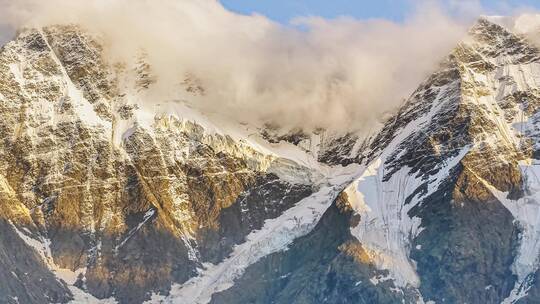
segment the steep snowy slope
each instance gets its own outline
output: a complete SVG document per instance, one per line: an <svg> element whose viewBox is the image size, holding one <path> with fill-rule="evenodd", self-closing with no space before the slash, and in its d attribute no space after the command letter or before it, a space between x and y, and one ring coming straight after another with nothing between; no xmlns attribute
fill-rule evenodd
<svg viewBox="0 0 540 304"><path fill-rule="evenodd" d="M152 295L186 293L195 298L205 297L201 290L226 286L250 264L266 254L282 249L295 238L309 232L332 201L358 171L358 165L332 167L317 161L318 143L297 145L285 142L265 140L260 128L206 116L191 108L187 102L176 99L155 100L148 90L158 79L141 57L133 67L107 62L99 41L73 25L22 30L16 40L7 44L0 52L0 131L3 140L0 144L0 179L5 197L1 200L3 233L19 236L26 246L22 251L36 266L36 274L24 281L22 285L37 288L51 302L62 302L73 297L76 302L96 298L125 303L142 302ZM12 302L22 298L29 303L42 303L44 299L10 283L0 286L1 302ZM21 267L9 265L7 258L4 273L14 273L8 282L28 274ZM184 97L201 93L182 83ZM2 243L8 255L13 255L8 237Z"/></svg>
<svg viewBox="0 0 540 304"><path fill-rule="evenodd" d="M419 287L425 299L441 302L511 302L526 295L531 283L531 277L538 269L537 256L538 206L535 167L537 150L537 137L532 120L538 111L538 90L540 71L538 50L526 41L485 20L481 20L471 31L471 37L456 49L447 63L447 73L456 73L447 81L440 81L436 75L428 81L429 87L420 88L400 113L397 124L413 112L414 120L398 127L398 134L375 160L371 162L363 176L348 190L354 194L353 206L366 221L353 228L352 232L363 244L379 266L388 269L397 283Z"/></svg>

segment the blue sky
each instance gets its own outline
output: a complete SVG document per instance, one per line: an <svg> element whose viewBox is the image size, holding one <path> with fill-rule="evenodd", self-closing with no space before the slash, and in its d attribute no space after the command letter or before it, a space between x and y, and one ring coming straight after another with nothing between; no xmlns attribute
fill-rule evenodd
<svg viewBox="0 0 540 304"><path fill-rule="evenodd" d="M354 17L359 19L374 18L381 18L399 21L403 19L414 7L414 3L418 3L420 0L304 0L221 0L221 3L230 10L244 14L250 14L254 12L264 15L274 20L282 23L286 23L291 19L298 16L305 16L312 15L330 18L344 15ZM540 9L540 0L442 0L439 2L450 3L480 3L486 13L501 14L516 8L531 8Z"/></svg>

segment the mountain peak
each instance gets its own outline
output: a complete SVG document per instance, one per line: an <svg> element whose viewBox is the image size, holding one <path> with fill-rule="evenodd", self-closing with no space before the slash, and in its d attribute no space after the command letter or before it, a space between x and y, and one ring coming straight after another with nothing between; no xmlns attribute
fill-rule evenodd
<svg viewBox="0 0 540 304"><path fill-rule="evenodd" d="M449 263L450 272L468 271L464 268L453 269L457 260L442 258L438 253L441 247L449 248L463 241L452 225L473 227L476 220L463 215L461 211L483 213L489 211L501 218L515 218L527 236L518 246L519 254L514 259L512 271L517 277L498 287L512 301L525 296L521 290L531 288L530 278L537 272L539 264L530 260L529 251L533 247L537 255L536 240L540 239L538 223L531 224L521 208L525 202L533 203L535 212L540 208L536 194L535 169L540 141L539 131L536 125L540 111L540 51L528 40L483 17L471 29L469 35L425 82L418 88L378 135L372 138L368 149L364 151L367 170L348 190L349 197L356 198L355 209L370 225L359 224L351 229L358 240L364 240L363 246L379 267L388 269L397 283L408 286L418 286L423 297L437 302L448 300L443 292L421 277L440 276L443 268L432 269L434 259L440 263ZM481 258L482 252L466 252L451 250L458 259ZM493 234L483 240L478 240L478 248L484 248L489 243L499 243L498 236ZM473 288L464 286L458 281L446 283L470 291L469 300L476 293ZM511 239L515 228L511 225L496 232L507 235ZM496 266L500 272L511 272L505 263ZM517 245L511 241L503 245L508 249ZM507 290L504 284L515 285L514 290ZM449 239L439 239L441 232ZM485 202L497 202L486 207ZM459 294L454 300L460 303ZM413 264L409 255L415 256ZM471 302L486 302L478 299Z"/></svg>

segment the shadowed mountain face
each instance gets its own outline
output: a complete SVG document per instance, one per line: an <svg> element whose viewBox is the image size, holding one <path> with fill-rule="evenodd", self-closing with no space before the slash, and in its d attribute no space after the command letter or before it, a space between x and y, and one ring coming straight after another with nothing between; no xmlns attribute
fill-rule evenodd
<svg viewBox="0 0 540 304"><path fill-rule="evenodd" d="M353 133L338 134L322 130L310 133L299 130L284 133L274 128L238 124L192 108L188 100L156 100L150 90L159 80L142 54L133 64L109 62L99 40L74 25L22 30L16 39L0 49L0 303L261 303L537 303L540 292L539 270L540 238L540 113L540 51L522 38L483 18L471 29L469 35L418 88L381 130L365 138ZM188 96L204 95L205 88L188 77L178 88Z"/></svg>

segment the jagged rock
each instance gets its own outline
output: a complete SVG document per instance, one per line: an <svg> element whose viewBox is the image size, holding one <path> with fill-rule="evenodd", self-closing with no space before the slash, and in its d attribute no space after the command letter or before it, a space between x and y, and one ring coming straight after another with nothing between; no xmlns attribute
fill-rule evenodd
<svg viewBox="0 0 540 304"><path fill-rule="evenodd" d="M281 180L277 175L265 172L276 157L264 154L226 135L208 133L201 125L177 117L154 115L153 120L141 125L140 116L144 109L123 99L118 73L135 71L133 90L148 88L154 80L150 75L150 67L143 62L133 70L120 68L118 64L111 65L103 57L103 50L97 39L75 26L52 26L42 29L27 29L21 32L16 40L7 44L0 53L0 71L2 78L0 85L0 133L3 139L0 145L0 183L9 195L1 197L0 205L5 211L5 218L30 231L28 241L43 242L50 251L50 256L39 257L29 248L22 257L35 264L36 274L45 280L44 284L28 283L28 287L35 287L54 302L65 302L72 298L70 290L56 279L55 274L39 263L42 258L47 259L48 267L64 268L68 271L83 271L78 280L69 284L98 298L114 297L122 303L139 303L150 298L151 293L168 294L172 284L183 283L195 275L204 262L218 263L254 229L260 229L266 219L277 217L311 192L311 185ZM18 297L28 303L43 303L37 292ZM8 284L1 289L9 296L20 295L13 284ZM288 164L288 170L309 171L296 164Z"/></svg>

